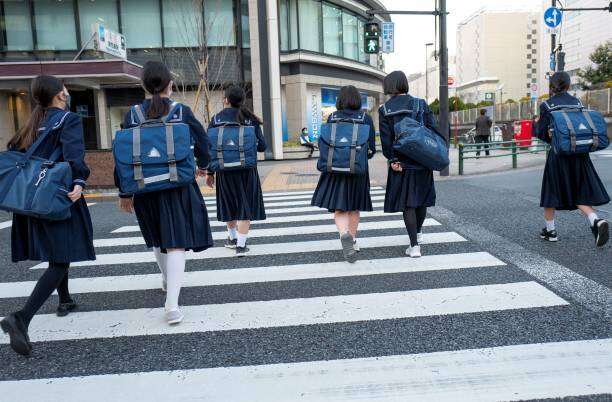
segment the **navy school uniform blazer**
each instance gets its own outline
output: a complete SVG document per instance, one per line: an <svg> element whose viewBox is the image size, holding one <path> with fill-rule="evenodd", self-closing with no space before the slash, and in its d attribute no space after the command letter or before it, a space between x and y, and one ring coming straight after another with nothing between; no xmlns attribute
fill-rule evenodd
<svg viewBox="0 0 612 402"><path fill-rule="evenodd" d="M181 109L179 113L171 117L170 121L179 121L188 125L194 146L194 154L198 168L202 169L206 169L209 163L209 157L208 138L205 129L195 116L192 110L187 105L181 104ZM131 110L124 116L123 128L130 128L138 126ZM142 108L145 115L151 101L147 99L142 103ZM173 102L167 98L163 98L164 103L169 105ZM119 197L130 197L132 194L121 193ZM115 170L115 185L119 187L117 175Z"/></svg>
<svg viewBox="0 0 612 402"><path fill-rule="evenodd" d="M549 130L552 117L550 111L551 108L562 107L566 106L569 107L581 106L582 104L579 99L565 92L553 96L548 100L540 104L539 109L539 119L537 123L536 134L539 139L548 143L551 143L552 139L549 134Z"/></svg>
<svg viewBox="0 0 612 402"><path fill-rule="evenodd" d="M90 170L85 163L85 150L83 134L83 127L81 117L75 113L69 112L65 117L66 111L61 109L52 107L48 109L43 121L41 128L59 123L62 118L64 119L63 123L59 129L53 130L43 142L36 150L33 155L41 158L48 159L56 149L61 148L61 154L60 161L69 162L72 172L73 185L80 185L84 187L90 174Z"/></svg>
<svg viewBox="0 0 612 402"><path fill-rule="evenodd" d="M267 146L260 124L254 121L248 119L243 122L238 122L238 115L239 109L231 107L227 107L213 117L209 125L209 129L215 127L219 127L228 124L235 124L239 123L245 126L254 126L257 139L257 152L266 152Z"/></svg>
<svg viewBox="0 0 612 402"><path fill-rule="evenodd" d="M342 109L344 110L339 110L333 113L328 116L327 122L330 123L341 120L350 120L359 123L363 120L363 124L368 125L370 128L368 142L368 159L372 158L376 152L376 144L374 123L372 119L366 112L360 110Z"/></svg>
<svg viewBox="0 0 612 402"><path fill-rule="evenodd" d="M426 168L417 162L406 156L395 152L393 148L396 139L396 135L394 129L395 124L407 116L412 117L412 112L416 102L419 102L419 113L422 117L423 124L441 136L433 113L430 109L425 100L406 94L393 96L379 108L379 115L380 137L382 146L383 154L390 162L400 162L405 169L422 170Z"/></svg>

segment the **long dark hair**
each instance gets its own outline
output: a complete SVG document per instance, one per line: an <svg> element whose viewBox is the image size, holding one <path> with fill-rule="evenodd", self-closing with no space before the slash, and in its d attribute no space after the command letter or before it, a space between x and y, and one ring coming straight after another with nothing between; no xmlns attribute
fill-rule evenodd
<svg viewBox="0 0 612 402"><path fill-rule="evenodd" d="M568 73L563 71L564 72L556 72L551 76L550 81L550 89L553 94L558 94L563 93L568 91L571 85L571 79Z"/></svg>
<svg viewBox="0 0 612 402"><path fill-rule="evenodd" d="M41 75L34 78L31 83L31 95L33 103L33 108L30 116L23 127L20 128L8 143L8 148L15 148L21 150L26 149L31 146L37 137L38 131L55 96L59 93L63 91L64 87L63 82L53 76L45 75Z"/></svg>
<svg viewBox="0 0 612 402"><path fill-rule="evenodd" d="M336 110L360 110L362 106L362 101L361 96L358 90L352 84L347 86L341 87L336 102Z"/></svg>
<svg viewBox="0 0 612 402"><path fill-rule="evenodd" d="M246 98L246 94L244 90L240 87L236 85L232 85L225 90L225 97L231 106L238 109L238 122L242 124L247 120L251 120L251 123L262 124L262 120L258 117L247 107L244 104Z"/></svg>
<svg viewBox="0 0 612 402"><path fill-rule="evenodd" d="M149 119L156 119L163 116L169 112L169 106L165 103L160 95L160 93L166 90L172 79L171 73L164 63L156 61L147 61L143 67L142 80L143 86L148 93L152 95L151 102L146 111L146 117Z"/></svg>

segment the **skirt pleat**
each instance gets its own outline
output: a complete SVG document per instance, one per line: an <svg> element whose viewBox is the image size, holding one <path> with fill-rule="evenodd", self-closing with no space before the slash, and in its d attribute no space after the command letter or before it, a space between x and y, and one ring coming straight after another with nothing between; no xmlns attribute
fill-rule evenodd
<svg viewBox="0 0 612 402"><path fill-rule="evenodd" d="M231 171L217 172L216 178L217 220L227 222L237 220L247 220L252 221L265 220L266 217L262 191L259 177L256 166L255 168Z"/></svg>
<svg viewBox="0 0 612 402"><path fill-rule="evenodd" d="M607 204L610 198L591 161L589 154L561 156L551 151L548 156L543 176L540 207L553 208L560 210L577 210L577 205L596 206Z"/></svg>
<svg viewBox="0 0 612 402"><path fill-rule="evenodd" d="M389 167L384 207L384 211L388 213L402 212L408 208L427 207L435 206L436 194L432 170L417 170L405 169L401 172L396 172Z"/></svg>
<svg viewBox="0 0 612 402"><path fill-rule="evenodd" d="M201 192L195 180L192 184L172 189L134 195L134 208L142 234L148 247L158 247L165 251L172 248L191 250L198 252L213 246L212 234L207 211Z"/></svg>
<svg viewBox="0 0 612 402"><path fill-rule="evenodd" d="M351 175L323 172L320 177L315 191L312 198L311 205L326 209L330 212L339 211L372 211L372 205L370 193L370 187L369 174L361 175Z"/></svg>
<svg viewBox="0 0 612 402"><path fill-rule="evenodd" d="M81 198L71 206L71 218L59 221L54 221L30 217L24 215L14 214L11 233L12 262L27 261L46 261L58 263L67 263L91 260L96 259L93 243L93 228L90 214L85 199Z"/></svg>

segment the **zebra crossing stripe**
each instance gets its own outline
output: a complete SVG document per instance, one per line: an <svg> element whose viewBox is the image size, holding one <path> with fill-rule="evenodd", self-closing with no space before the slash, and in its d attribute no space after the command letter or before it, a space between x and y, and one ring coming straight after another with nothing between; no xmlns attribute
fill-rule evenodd
<svg viewBox="0 0 612 402"><path fill-rule="evenodd" d="M320 402L357 400L361 401L374 400L383 402L426 401L440 402L544 399L612 393L612 339L590 340L529 344L405 355L262 365L100 375L0 382L4 395L19 395L20 402L39 402L42 394L48 402L81 402L86 394L88 402L105 402L111 400L147 401L194 400L243 402L298 401Z"/></svg>
<svg viewBox="0 0 612 402"><path fill-rule="evenodd" d="M291 227L260 229L255 229L249 231L249 238L285 236L331 233L338 232L335 224L330 225L298 226ZM137 237L110 238L94 240L94 247L111 247L135 245L141 245L145 244L144 239L139 236ZM392 221L384 221L362 222L359 227L359 231L372 230L379 230L405 228L403 220L394 220ZM227 238L227 232L213 232L213 240L221 240Z"/></svg>
<svg viewBox="0 0 612 402"><path fill-rule="evenodd" d="M296 200L290 201L272 202L268 202L264 203L266 209L266 213L271 214L276 213L274 207L283 207L302 206L311 205L311 199L305 200ZM371 197L371 201L384 201L385 197L383 194L379 196L375 196ZM216 204L215 205L207 206L207 210L212 212L217 210ZM313 207L320 211L322 209L318 207Z"/></svg>
<svg viewBox="0 0 612 402"><path fill-rule="evenodd" d="M514 309L547 307L567 305L567 302L536 282L530 281L512 283L378 293L261 301L189 306L180 307L186 316L179 326L168 326L165 321L163 308L150 308L87 312L76 312L60 320L54 314L36 315L30 326L30 341L38 342L89 339L205 332L339 323L471 313ZM0 344L7 344L10 338L4 333L0 338Z"/></svg>
<svg viewBox="0 0 612 402"><path fill-rule="evenodd" d="M259 225L283 223L309 222L318 221L333 220L334 218L333 214L326 212L322 214L317 214L297 215L278 217L270 217L263 221L252 221L251 226ZM375 211L363 212L360 213L361 218L366 218L388 216L397 216L401 213L386 213L380 209ZM111 233L119 233L140 232L140 229L138 225L132 225L128 226L124 226L112 231ZM226 223L214 220L210 220L210 224L212 228L221 227L226 229ZM442 224L433 219L429 218L425 220L424 226L438 226Z"/></svg>
<svg viewBox="0 0 612 402"><path fill-rule="evenodd" d="M0 222L0 229L8 228L12 227L12 220L8 221Z"/></svg>
<svg viewBox="0 0 612 402"><path fill-rule="evenodd" d="M303 195L298 195L276 196L264 196L263 198L265 202L272 201L295 200L306 199L310 200L313 194L305 194ZM380 190L371 190L370 194L373 196L376 195L385 195L386 190L382 189ZM211 200L213 203L217 200Z"/></svg>
<svg viewBox="0 0 612 402"><path fill-rule="evenodd" d="M250 251L248 255L253 256L317 252L335 250L340 250L339 239L325 240L249 245ZM86 266L117 265L156 262L153 252L133 252L126 253L98 254L96 260L71 263L71 267ZM394 236L365 237L358 240L360 249L397 246L405 246L410 243L407 235ZM234 257L236 253L232 250L218 247L198 253L188 252L186 256L187 260L200 260L230 257ZM455 232L438 232L434 233L424 233L422 244L461 242L468 241ZM48 263L40 263L30 269L47 269Z"/></svg>
<svg viewBox="0 0 612 402"><path fill-rule="evenodd" d="M486 252L430 255L417 259L397 258L363 260L351 265L344 262L339 262L246 268L186 272L182 287L198 287L301 280L401 273L446 270L453 270L488 267L503 267L505 263ZM79 278L70 278L70 292L74 294L147 290L160 288L161 274L144 274L142 275L110 276ZM0 283L0 298L8 298L27 297L35 286L36 281Z"/></svg>
<svg viewBox="0 0 612 402"><path fill-rule="evenodd" d="M311 196L314 192L314 190L303 190L305 191L300 191L278 192L267 192L263 193L263 198L270 197L290 196L301 195L309 195ZM377 191L384 190L384 188L380 186L372 186L369 191ZM216 196L207 196L203 198L207 201L212 201L216 200Z"/></svg>

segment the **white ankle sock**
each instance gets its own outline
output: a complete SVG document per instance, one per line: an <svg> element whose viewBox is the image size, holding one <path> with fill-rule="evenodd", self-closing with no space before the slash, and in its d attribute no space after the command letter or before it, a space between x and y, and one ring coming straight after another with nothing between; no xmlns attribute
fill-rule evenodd
<svg viewBox="0 0 612 402"><path fill-rule="evenodd" d="M546 222L546 229L547 231L551 231L555 230L555 223L554 219L549 221L548 220L544 221Z"/></svg>
<svg viewBox="0 0 612 402"><path fill-rule="evenodd" d="M248 236L248 234L242 234L238 232L237 233L237 246L240 247L245 247Z"/></svg>
<svg viewBox="0 0 612 402"><path fill-rule="evenodd" d="M167 254L162 253L160 248L156 247L153 248L155 257L159 268L161 272L164 282L166 282L167 274Z"/></svg>
<svg viewBox="0 0 612 402"><path fill-rule="evenodd" d="M228 228L228 235L231 241L237 238L237 231L236 227L232 227L234 228Z"/></svg>
<svg viewBox="0 0 612 402"><path fill-rule="evenodd" d="M185 269L185 258L186 254L185 251L172 251L167 253L167 292L165 306L166 312L178 308L178 302Z"/></svg>
<svg viewBox="0 0 612 402"><path fill-rule="evenodd" d="M588 213L587 218L589 222L591 227L594 226L595 222L598 218L597 214L593 212L589 214Z"/></svg>

